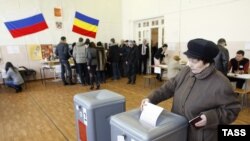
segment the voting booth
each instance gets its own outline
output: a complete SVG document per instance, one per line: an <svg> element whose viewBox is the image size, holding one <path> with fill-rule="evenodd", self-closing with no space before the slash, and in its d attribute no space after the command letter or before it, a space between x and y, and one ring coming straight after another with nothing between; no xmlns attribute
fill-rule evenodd
<svg viewBox="0 0 250 141"><path fill-rule="evenodd" d="M129 111L125 112L112 116L110 121L111 127L111 141L186 141L187 137L187 131L188 121L182 116L169 112L165 110L162 111L158 118L155 126L149 125L139 120L141 113L140 109L136 109Z"/></svg>
<svg viewBox="0 0 250 141"><path fill-rule="evenodd" d="M85 93L76 94L74 97L75 113L76 121L77 135L78 141L110 141L110 116L115 114L120 113L125 111L125 97L122 96L114 92L107 90L101 90L97 91L93 91Z"/></svg>

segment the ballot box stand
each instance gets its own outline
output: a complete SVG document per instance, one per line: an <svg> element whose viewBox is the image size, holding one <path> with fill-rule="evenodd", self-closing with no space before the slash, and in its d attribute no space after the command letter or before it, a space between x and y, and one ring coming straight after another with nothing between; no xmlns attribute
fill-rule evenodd
<svg viewBox="0 0 250 141"><path fill-rule="evenodd" d="M100 90L96 91L93 91L85 93L76 94L74 97L75 116L76 122L76 127L77 137L78 141L110 141L110 116L120 113L125 111L125 97L122 96L114 92L107 90Z"/></svg>
<svg viewBox="0 0 250 141"><path fill-rule="evenodd" d="M111 116L110 124L111 126L111 141L186 141L187 137L187 133L188 121L184 117L165 110L163 110L163 111L158 118L156 126L152 126L140 121L140 116L141 112L140 109L136 109L129 111L125 112L115 115Z"/></svg>

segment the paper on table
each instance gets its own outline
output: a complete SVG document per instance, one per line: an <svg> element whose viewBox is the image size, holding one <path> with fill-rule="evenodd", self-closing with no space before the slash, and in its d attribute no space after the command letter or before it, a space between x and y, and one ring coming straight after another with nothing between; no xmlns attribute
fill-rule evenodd
<svg viewBox="0 0 250 141"><path fill-rule="evenodd" d="M157 120L159 116L163 110L163 108L152 104L150 103L146 103L140 116L140 121L146 122L148 124L155 127L156 125Z"/></svg>
<svg viewBox="0 0 250 141"><path fill-rule="evenodd" d="M154 67L154 73L159 74L161 74L161 68L159 67Z"/></svg>
<svg viewBox="0 0 250 141"><path fill-rule="evenodd" d="M117 141L125 141L125 137L121 135L118 135L117 137Z"/></svg>

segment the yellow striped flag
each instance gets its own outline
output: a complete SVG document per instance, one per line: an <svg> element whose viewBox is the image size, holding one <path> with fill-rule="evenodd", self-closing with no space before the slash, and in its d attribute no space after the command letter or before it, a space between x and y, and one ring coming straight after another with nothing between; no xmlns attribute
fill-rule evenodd
<svg viewBox="0 0 250 141"><path fill-rule="evenodd" d="M97 19L95 19L85 15L78 12L77 13L76 11L74 20L73 24L73 28L72 31L82 35L94 38L96 37L97 30L98 28L99 20Z"/></svg>

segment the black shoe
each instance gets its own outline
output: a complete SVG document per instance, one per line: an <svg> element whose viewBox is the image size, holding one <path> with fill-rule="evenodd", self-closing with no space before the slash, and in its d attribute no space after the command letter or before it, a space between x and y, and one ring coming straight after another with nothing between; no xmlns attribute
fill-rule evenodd
<svg viewBox="0 0 250 141"><path fill-rule="evenodd" d="M97 90L100 89L100 85L99 84L96 88Z"/></svg>
<svg viewBox="0 0 250 141"><path fill-rule="evenodd" d="M93 90L94 88L94 86L92 86L91 85L90 90Z"/></svg>
<svg viewBox="0 0 250 141"><path fill-rule="evenodd" d="M128 80L127 84L131 84L130 80L129 82Z"/></svg>
<svg viewBox="0 0 250 141"><path fill-rule="evenodd" d="M75 83L71 82L70 81L69 85L75 85Z"/></svg>
<svg viewBox="0 0 250 141"><path fill-rule="evenodd" d="M132 82L131 85L135 85L135 82Z"/></svg>
<svg viewBox="0 0 250 141"><path fill-rule="evenodd" d="M68 83L66 82L64 82L64 85L68 85Z"/></svg>
<svg viewBox="0 0 250 141"><path fill-rule="evenodd" d="M22 89L18 88L17 90L16 88L16 93L18 93L22 91Z"/></svg>

